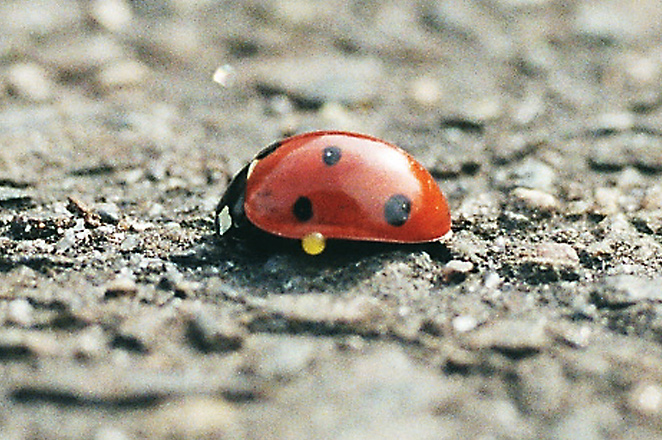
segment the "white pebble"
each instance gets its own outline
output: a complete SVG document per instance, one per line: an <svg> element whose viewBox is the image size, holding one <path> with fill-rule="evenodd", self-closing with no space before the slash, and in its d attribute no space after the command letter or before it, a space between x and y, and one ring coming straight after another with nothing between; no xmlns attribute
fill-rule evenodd
<svg viewBox="0 0 662 440"><path fill-rule="evenodd" d="M33 308L29 302L25 299L17 299L10 302L8 309L7 317L9 321L15 324L26 327L31 325L33 321Z"/></svg>
<svg viewBox="0 0 662 440"><path fill-rule="evenodd" d="M638 384L632 391L630 397L630 405L637 411L646 415L654 415L659 413L662 408L662 390L658 384Z"/></svg>
<svg viewBox="0 0 662 440"><path fill-rule="evenodd" d="M453 327L457 332L461 333L469 331L473 329L477 326L478 322L477 322L476 318L470 315L461 315L454 318L451 323Z"/></svg>
<svg viewBox="0 0 662 440"><path fill-rule="evenodd" d="M109 90L134 86L140 84L147 76L149 72L148 68L141 63L134 60L121 60L108 65L101 69L97 76L97 82L100 88L104 90Z"/></svg>
<svg viewBox="0 0 662 440"><path fill-rule="evenodd" d="M223 65L217 68L213 75L213 81L222 86L227 87L231 85L234 79L234 68L228 64Z"/></svg>
<svg viewBox="0 0 662 440"><path fill-rule="evenodd" d="M7 83L11 91L24 98L34 101L46 101L52 97L53 84L44 68L37 64L33 63L22 63L11 66L7 73Z"/></svg>
<svg viewBox="0 0 662 440"><path fill-rule="evenodd" d="M125 0L94 0L91 4L90 9L91 7L90 13L95 20L101 25L111 31L119 31L126 27L131 21L133 17L132 11L130 6Z"/></svg>
<svg viewBox="0 0 662 440"><path fill-rule="evenodd" d="M499 275L495 272L489 272L485 277L484 282L484 286L489 289L496 289L502 282L503 281Z"/></svg>
<svg viewBox="0 0 662 440"><path fill-rule="evenodd" d="M473 263L459 260L451 260L445 265L445 269L452 272L466 273L471 271L473 268Z"/></svg>
<svg viewBox="0 0 662 440"><path fill-rule="evenodd" d="M540 190L539 190L520 187L513 190L511 194L519 201L523 203L528 209L537 210L545 212L552 212L558 210L560 206L558 199L553 195Z"/></svg>
<svg viewBox="0 0 662 440"><path fill-rule="evenodd" d="M414 102L422 106L430 107L439 103L443 95L440 84L437 80L430 78L425 77L421 78L417 78L410 83L410 95Z"/></svg>

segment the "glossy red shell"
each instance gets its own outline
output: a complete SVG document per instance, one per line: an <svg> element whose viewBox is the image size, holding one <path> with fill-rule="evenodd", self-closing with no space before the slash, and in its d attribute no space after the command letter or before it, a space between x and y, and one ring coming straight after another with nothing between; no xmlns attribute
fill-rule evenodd
<svg viewBox="0 0 662 440"><path fill-rule="evenodd" d="M319 232L328 238L409 243L434 241L443 237L450 231L451 221L447 201L434 180L426 169L404 150L378 139L363 135L343 132L311 132L285 139L276 149L255 163L247 178L244 207L247 219L260 229L279 236L300 239L310 233ZM402 194L411 200L409 217L401 226L394 226L388 223L384 216L385 203L395 194ZM304 222L298 219L292 211L298 197L308 197L312 206L312 216ZM324 149L331 146L336 147L341 151L341 159L333 165L326 165L323 160Z"/></svg>

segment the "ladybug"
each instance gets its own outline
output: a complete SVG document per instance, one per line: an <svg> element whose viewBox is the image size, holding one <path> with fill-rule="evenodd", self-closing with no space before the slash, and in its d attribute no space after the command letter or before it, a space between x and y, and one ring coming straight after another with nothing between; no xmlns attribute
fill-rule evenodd
<svg viewBox="0 0 662 440"><path fill-rule="evenodd" d="M274 143L263 150L232 179L216 210L215 227L219 236L254 228L276 236L300 240L305 253L316 255L324 250L327 238L334 239L397 243L420 243L438 241L450 234L451 221L447 201L429 172L407 152L382 140L367 135L338 131L320 131L300 134Z"/></svg>

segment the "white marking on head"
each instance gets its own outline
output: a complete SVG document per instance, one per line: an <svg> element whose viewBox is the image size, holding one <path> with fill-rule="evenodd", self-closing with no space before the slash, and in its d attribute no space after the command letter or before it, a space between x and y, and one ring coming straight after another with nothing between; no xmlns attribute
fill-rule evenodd
<svg viewBox="0 0 662 440"><path fill-rule="evenodd" d="M229 206L224 206L222 210L218 213L219 231L219 235L224 235L232 226L232 218L230 214Z"/></svg>

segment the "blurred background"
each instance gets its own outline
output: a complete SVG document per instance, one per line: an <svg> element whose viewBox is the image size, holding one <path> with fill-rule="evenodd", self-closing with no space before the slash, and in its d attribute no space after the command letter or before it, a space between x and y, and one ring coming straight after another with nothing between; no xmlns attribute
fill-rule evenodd
<svg viewBox="0 0 662 440"><path fill-rule="evenodd" d="M124 168L171 148L227 163L226 172L233 172L259 148L284 135L312 129L343 129L369 133L399 144L417 154L439 177L475 173L482 164L507 162L535 148L591 133L622 131L637 127L656 132L660 126L662 63L662 8L657 0L619 1L501 0L479 1L346 1L80 0L5 0L0 7L0 129L11 135L2 137L5 159L0 171L5 178L17 178L34 164L25 154L49 147L62 153L62 162L90 168L112 165ZM561 152L588 154L586 145L565 144ZM593 153L595 161L614 167L602 149ZM105 150L105 156L88 158L88 149ZM66 129L55 127L62 118L71 119ZM33 130L40 123L49 129Z"/></svg>

